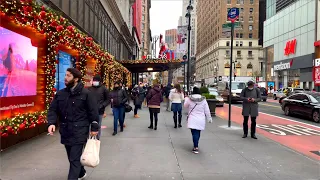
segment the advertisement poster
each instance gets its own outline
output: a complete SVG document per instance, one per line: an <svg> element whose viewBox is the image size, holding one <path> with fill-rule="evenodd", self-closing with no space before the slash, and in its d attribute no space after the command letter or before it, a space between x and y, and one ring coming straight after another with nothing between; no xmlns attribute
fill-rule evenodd
<svg viewBox="0 0 320 180"><path fill-rule="evenodd" d="M316 67L314 67L313 72L314 70L313 75L314 83L316 86L320 86L320 66Z"/></svg>
<svg viewBox="0 0 320 180"><path fill-rule="evenodd" d="M177 53L185 54L186 53L187 45L187 32L188 34L187 26L178 26L177 39L178 39L177 42L177 50L176 48Z"/></svg>
<svg viewBox="0 0 320 180"><path fill-rule="evenodd" d="M56 79L55 82L55 87L57 90L61 90L61 89L65 88L65 84L64 79L66 71L69 68L74 67L74 61L75 61L73 57L69 54L65 52L61 51L60 50L57 56L58 60L59 60L59 64L56 65L56 71L55 75Z"/></svg>
<svg viewBox="0 0 320 180"><path fill-rule="evenodd" d="M0 40L1 38L0 48L0 111L14 111L20 109L25 109L34 106L34 100L37 93L37 68L38 48L34 46L30 38L26 37L14 32L0 26Z"/></svg>
<svg viewBox="0 0 320 180"><path fill-rule="evenodd" d="M85 87L89 87L92 86L92 77L93 79L96 63L97 62L93 59L89 59L87 62L87 69L86 74L84 78Z"/></svg>

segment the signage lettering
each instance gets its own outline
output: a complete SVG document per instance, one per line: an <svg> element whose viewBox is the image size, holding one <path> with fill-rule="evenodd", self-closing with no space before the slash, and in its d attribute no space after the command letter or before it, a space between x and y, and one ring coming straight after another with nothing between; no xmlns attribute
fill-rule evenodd
<svg viewBox="0 0 320 180"><path fill-rule="evenodd" d="M290 69L291 67L291 63L289 62L287 63L281 63L277 65L274 65L274 71L281 70Z"/></svg>
<svg viewBox="0 0 320 180"><path fill-rule="evenodd" d="M295 54L296 44L296 39L292 40L287 42L284 50L284 54L287 56L289 56L291 54Z"/></svg>
<svg viewBox="0 0 320 180"><path fill-rule="evenodd" d="M320 57L319 59L315 59L314 62L314 67L319 67L320 65Z"/></svg>

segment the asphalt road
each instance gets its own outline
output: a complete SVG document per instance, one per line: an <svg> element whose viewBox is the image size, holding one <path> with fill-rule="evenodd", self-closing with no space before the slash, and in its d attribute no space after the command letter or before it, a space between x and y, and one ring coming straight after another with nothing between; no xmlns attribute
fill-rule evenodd
<svg viewBox="0 0 320 180"><path fill-rule="evenodd" d="M265 113L270 115L274 115L275 116L292 120L298 121L304 123L311 124L309 125L314 125L320 127L320 123L316 123L314 122L310 119L302 117L296 116L286 116L281 108L280 104L274 101L270 102L266 101L268 102L260 102L259 105L259 112ZM242 107L242 104L240 103L232 104L232 105L240 107ZM224 104L227 105L229 104Z"/></svg>

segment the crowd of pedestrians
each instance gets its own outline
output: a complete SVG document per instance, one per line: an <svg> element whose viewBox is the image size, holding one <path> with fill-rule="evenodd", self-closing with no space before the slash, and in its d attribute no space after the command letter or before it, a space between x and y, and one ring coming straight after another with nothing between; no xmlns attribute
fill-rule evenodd
<svg viewBox="0 0 320 180"><path fill-rule="evenodd" d="M187 126L191 131L193 143L192 153L199 154L199 143L201 131L205 130L206 121L211 123L212 119L208 104L205 98L201 94L199 88L194 87L192 94L186 97L179 84L163 87L156 83L151 86L146 86L141 83L131 88L124 87L121 82L115 82L111 92L102 83L102 78L98 75L94 76L92 80L92 87L85 88L83 83L81 82L82 76L80 71L74 68L68 68L65 77L65 82L66 88L58 91L55 95L48 111L48 135L53 135L58 124L61 137L61 142L65 147L70 165L68 177L68 180L73 180L84 179L86 176L86 171L80 162L80 157L89 136L96 136L99 140L101 136L101 129L102 119L106 116L105 109L110 103L114 119L113 126L113 136L117 135L118 131L118 126L120 126L120 132L124 132L125 122L125 113L131 110L127 111L130 99L133 99L134 109L133 114L135 118L139 118L138 112L141 110L143 105L149 109L150 121L149 129L157 130L158 126L158 115L161 109L161 104L165 98L167 102L165 110L173 112L173 120L174 128L181 128L183 119L182 110L184 106L188 114L185 119L187 120ZM256 118L258 115L258 103L261 98L259 89L254 88L254 82L248 82L248 87L242 90L241 96L243 103L243 111L244 121L243 126L244 133L243 138L246 138L248 133L248 120L250 115L252 120L251 131L251 138L258 139L255 135Z"/></svg>

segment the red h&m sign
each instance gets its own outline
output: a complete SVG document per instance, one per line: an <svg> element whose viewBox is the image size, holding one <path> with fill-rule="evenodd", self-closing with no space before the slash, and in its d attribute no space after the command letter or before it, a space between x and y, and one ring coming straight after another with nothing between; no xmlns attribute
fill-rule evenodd
<svg viewBox="0 0 320 180"><path fill-rule="evenodd" d="M295 54L296 44L296 39L292 40L287 42L284 50L284 54L287 56L289 56L291 54Z"/></svg>

